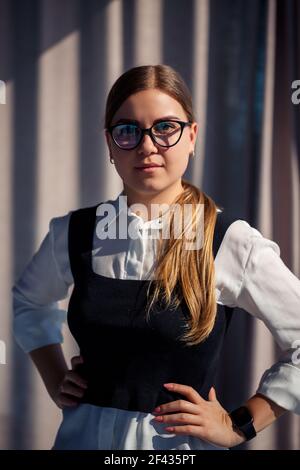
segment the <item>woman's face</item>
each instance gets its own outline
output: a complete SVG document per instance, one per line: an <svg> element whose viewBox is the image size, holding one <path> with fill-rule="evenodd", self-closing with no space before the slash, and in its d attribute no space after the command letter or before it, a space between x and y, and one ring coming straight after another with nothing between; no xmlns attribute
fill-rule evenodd
<svg viewBox="0 0 300 470"><path fill-rule="evenodd" d="M198 125L194 122L191 126L184 126L181 138L177 144L168 148L160 146L153 141L149 135L145 135L139 145L131 150L123 150L116 145L106 130L106 137L110 155L114 160L116 169L123 181L125 187L127 186L136 192L153 194L177 184L186 170L189 159L189 155L194 149ZM132 120L142 128L150 128L155 121L170 118L186 122L188 121L187 115L179 102L165 93L157 89L151 89L138 92L128 97L115 114L110 125L120 124L124 120ZM163 165L151 171L142 171L136 167L152 163Z"/></svg>

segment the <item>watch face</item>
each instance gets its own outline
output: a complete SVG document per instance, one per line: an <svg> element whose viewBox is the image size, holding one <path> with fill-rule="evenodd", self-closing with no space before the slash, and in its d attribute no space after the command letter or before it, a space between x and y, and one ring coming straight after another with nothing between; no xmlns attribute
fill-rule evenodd
<svg viewBox="0 0 300 470"><path fill-rule="evenodd" d="M230 415L232 418L235 424L239 427L241 427L248 423L250 423L254 420L253 419L249 411L246 407L240 407L232 412Z"/></svg>

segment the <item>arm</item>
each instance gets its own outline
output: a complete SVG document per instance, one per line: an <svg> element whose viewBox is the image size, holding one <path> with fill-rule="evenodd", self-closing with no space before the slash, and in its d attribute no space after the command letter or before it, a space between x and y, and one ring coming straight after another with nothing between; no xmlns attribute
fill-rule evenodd
<svg viewBox="0 0 300 470"><path fill-rule="evenodd" d="M77 374L73 371L69 371L63 354L61 343L63 342L62 325L66 318L66 312L58 308L58 301L67 296L69 287L73 281L72 275L69 264L67 239L69 215L51 220L49 231L41 245L12 289L13 295L13 310L14 314L13 329L16 340L25 353L29 353L43 380L47 390L52 399L59 405L68 403L68 397L63 403L59 394L60 386L67 375L68 381L64 390L72 394L74 390L74 382L79 386Z"/></svg>
<svg viewBox="0 0 300 470"><path fill-rule="evenodd" d="M257 393L248 400L244 404L248 409L253 418L253 425L255 429L256 433L258 433L271 424L279 417L287 411L287 410L281 407L265 396ZM231 435L231 442L230 447L234 447L243 443L247 440L242 432L235 428L230 417L229 413L226 413L226 417L225 421ZM226 429L224 433L225 435Z"/></svg>
<svg viewBox="0 0 300 470"><path fill-rule="evenodd" d="M279 417L284 414L287 410L278 405L267 397L258 393L257 393L245 402L245 406L246 405L254 419L253 424L255 429L257 433L265 428L271 424Z"/></svg>
<svg viewBox="0 0 300 470"><path fill-rule="evenodd" d="M254 427L258 433L289 409L300 415L300 370L293 360L300 335L300 281L283 263L279 256L279 248L275 242L266 239L246 222L238 220L229 227L221 244L215 260L216 270L216 289L219 296L219 304L241 307L264 322L284 351L282 358L263 374L256 394L245 403L254 419ZM186 434L200 438L218 446L233 447L246 441L244 434L234 428L230 415L218 400L213 386L210 390L206 401L196 390L187 385L171 383L163 386L182 395L186 398L163 404L153 410L153 414L159 414L153 418L159 422L168 424L165 431L177 434Z"/></svg>
<svg viewBox="0 0 300 470"><path fill-rule="evenodd" d="M256 392L267 397L281 407L300 415L300 362L295 360L295 356L299 350L300 328L300 280L289 270L280 257L280 248L274 241L264 238L260 232L249 225L246 221L238 220L231 225L227 231L216 258L217 287L221 294L219 301L223 304L235 307L240 307L265 324L282 351L281 357L268 369L263 374Z"/></svg>
<svg viewBox="0 0 300 470"><path fill-rule="evenodd" d="M252 233L250 240L250 249L244 270L243 280L236 301L237 306L245 310L263 322L269 330L282 351L278 361L273 364L264 373L257 388L256 393L269 399L284 409L300 414L300 364L295 359L299 346L298 341L300 337L300 280L289 270L280 257L280 249L276 243L263 237L257 230L249 226Z"/></svg>
<svg viewBox="0 0 300 470"><path fill-rule="evenodd" d="M15 284L12 289L13 309L13 332L16 340L23 351L27 353L33 350L49 344L63 343L62 326L66 319L66 312L59 308L58 301L67 297L69 288L73 281L69 265L68 252L68 238L67 240L69 215L51 220L49 232Z"/></svg>
<svg viewBox="0 0 300 470"><path fill-rule="evenodd" d="M202 439L217 446L234 447L246 441L244 434L233 426L231 418L229 414L218 401L214 387L211 388L208 395L208 400L206 400L193 388L186 385L174 383L163 384L168 390L172 390L179 393L184 396L187 400L183 399L178 400L161 405L153 410L154 419L168 425L164 430L177 434L185 434L194 436ZM254 419L254 426L258 432L267 426L285 411L266 397L257 394L250 398L246 403Z"/></svg>
<svg viewBox="0 0 300 470"><path fill-rule="evenodd" d="M297 352L297 341L300 337L300 281L284 264L280 256L280 248L274 241L264 238L259 231L250 226L247 222L239 220L232 224L224 238L223 250L217 260L219 285L223 288L222 295L222 302L228 305L240 307L264 322L283 352L279 360L264 372L255 394L245 403L254 418L254 426L257 432L261 431L288 410L300 414L300 374L299 361L292 360Z"/></svg>
<svg viewBox="0 0 300 470"><path fill-rule="evenodd" d="M75 371L77 365L82 363L82 356L76 356L71 359L72 366L72 370L68 369L60 343L42 347L34 350L29 353L42 378L49 395L58 407L62 408L66 406L74 406L79 403L87 387L87 383L83 377L79 373Z"/></svg>
<svg viewBox="0 0 300 470"><path fill-rule="evenodd" d="M68 370L64 355L60 344L52 344L32 350L29 354L39 372L47 390L51 398L56 402L57 396L57 391L59 390L59 386L62 382Z"/></svg>

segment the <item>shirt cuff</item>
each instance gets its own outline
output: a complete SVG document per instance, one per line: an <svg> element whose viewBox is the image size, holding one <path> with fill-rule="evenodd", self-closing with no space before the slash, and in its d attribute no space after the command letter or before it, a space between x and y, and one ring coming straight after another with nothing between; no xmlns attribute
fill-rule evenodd
<svg viewBox="0 0 300 470"><path fill-rule="evenodd" d="M279 362L275 364L269 369L264 372L256 392L266 396L280 406L299 415L300 415L300 369L297 367L291 364Z"/></svg>
<svg viewBox="0 0 300 470"><path fill-rule="evenodd" d="M21 313L14 317L13 326L13 331L15 339L18 344L22 349L26 353L38 348L48 345L53 344L63 343L62 325L66 320L67 315L66 311L58 308L58 303L56 302L35 309L23 307Z"/></svg>

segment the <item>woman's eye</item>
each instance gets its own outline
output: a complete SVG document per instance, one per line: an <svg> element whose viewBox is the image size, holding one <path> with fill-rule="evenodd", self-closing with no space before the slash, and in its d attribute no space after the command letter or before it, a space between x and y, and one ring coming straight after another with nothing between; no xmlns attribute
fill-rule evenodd
<svg viewBox="0 0 300 470"><path fill-rule="evenodd" d="M176 129L176 123L168 122L160 122L162 123L158 123L154 128L154 130L156 133L160 133L164 132L164 133L172 131L175 129Z"/></svg>
<svg viewBox="0 0 300 470"><path fill-rule="evenodd" d="M128 125L127 125L119 128L119 134L124 136L129 135L134 135L136 132L136 126Z"/></svg>

